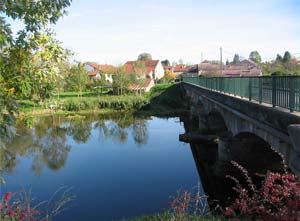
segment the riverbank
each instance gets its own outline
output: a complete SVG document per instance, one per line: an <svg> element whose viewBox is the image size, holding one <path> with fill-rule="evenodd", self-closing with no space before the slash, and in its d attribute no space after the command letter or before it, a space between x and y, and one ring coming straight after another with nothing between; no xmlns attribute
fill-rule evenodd
<svg viewBox="0 0 300 221"><path fill-rule="evenodd" d="M63 115L68 116L90 114L88 113L97 114L101 114L105 115L109 114L128 113L136 115L153 116L158 116L175 117L180 115L184 111L183 100L181 96L180 88L179 84L160 84L153 87L150 92L140 95L141 94L113 95L104 95L100 96L92 93L85 93L82 97L74 96L74 93L67 92L57 97L50 99L38 104L29 100L23 100L19 101L20 106L19 109L19 117L23 118L36 116L59 115Z"/></svg>

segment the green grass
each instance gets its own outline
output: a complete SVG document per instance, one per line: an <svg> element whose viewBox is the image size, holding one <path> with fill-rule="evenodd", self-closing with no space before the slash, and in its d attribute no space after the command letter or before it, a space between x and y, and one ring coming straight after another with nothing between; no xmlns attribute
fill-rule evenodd
<svg viewBox="0 0 300 221"><path fill-rule="evenodd" d="M157 214L156 215L144 216L131 219L124 219L121 221L223 221L227 219L220 217L201 216L188 214L179 214L181 215L166 212L165 213Z"/></svg>
<svg viewBox="0 0 300 221"><path fill-rule="evenodd" d="M167 116L178 116L184 109L184 101L181 94L180 85L178 84L159 84L152 88L145 96L149 99L149 103L141 108L142 109L135 113L141 115Z"/></svg>
<svg viewBox="0 0 300 221"><path fill-rule="evenodd" d="M19 108L20 112L30 114L45 114L54 112L64 114L75 112L89 111L94 112L99 112L130 111L134 111L139 114L144 115L176 116L177 116L182 109L182 100L179 85L165 84L157 84L149 92L142 95L130 94L117 96L115 95L98 95L97 92L83 92L83 97L78 97L77 92L64 92L58 97L57 95L50 99L45 100L43 103L39 103L29 100L19 100ZM55 105L55 109L51 112L49 106Z"/></svg>
<svg viewBox="0 0 300 221"><path fill-rule="evenodd" d="M78 92L64 92L60 94L59 95L59 97L62 98L74 97L78 97ZM82 92L82 97L90 97L97 96L97 92L95 91L88 91L86 92ZM58 98L58 95L58 94L57 94L53 97Z"/></svg>
<svg viewBox="0 0 300 221"><path fill-rule="evenodd" d="M147 94L146 92L146 97L148 98L152 98L158 96L172 86L172 84L165 83L163 84L158 84L156 85L152 88L151 89Z"/></svg>

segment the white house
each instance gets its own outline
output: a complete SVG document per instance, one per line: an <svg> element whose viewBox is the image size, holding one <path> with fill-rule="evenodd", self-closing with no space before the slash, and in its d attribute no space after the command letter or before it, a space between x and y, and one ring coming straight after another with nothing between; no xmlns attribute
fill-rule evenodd
<svg viewBox="0 0 300 221"><path fill-rule="evenodd" d="M112 83L113 81L112 75L113 73L116 69L114 66L110 65L103 65L92 62L86 62L85 64L84 62L84 67L88 73L90 80L95 80L97 81L101 79L101 73L104 73L105 79L105 81Z"/></svg>
<svg viewBox="0 0 300 221"><path fill-rule="evenodd" d="M140 76L140 77L149 78L156 80L157 80L163 77L164 75L164 70L163 66L159 60L148 60L144 61L140 61L143 62L145 68L145 72L144 76ZM133 74L134 72L134 65L135 65L137 61L129 61L124 64L125 72L127 74Z"/></svg>

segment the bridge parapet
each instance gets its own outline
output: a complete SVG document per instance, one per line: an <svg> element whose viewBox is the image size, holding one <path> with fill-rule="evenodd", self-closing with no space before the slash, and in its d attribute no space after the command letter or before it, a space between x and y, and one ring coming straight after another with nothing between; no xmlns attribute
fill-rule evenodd
<svg viewBox="0 0 300 221"><path fill-rule="evenodd" d="M193 98L192 100L202 104L207 114L214 110L218 110L224 119L227 127L232 133L234 136L243 132L249 132L255 134L264 140L276 151L282 155L289 165L296 173L300 173L300 115L296 112L292 113L278 108L274 108L269 105L262 105L257 102L253 102L246 99L217 91L212 89L208 89L192 82L186 82L184 78L182 86L185 91ZM199 81L196 77L194 81Z"/></svg>
<svg viewBox="0 0 300 221"><path fill-rule="evenodd" d="M300 76L267 76L263 77L183 77L183 82L194 84L207 89L242 97L242 98L246 98L250 101L256 101L260 103L264 103L272 105L274 107L280 107L288 109L292 112L295 111L300 111Z"/></svg>

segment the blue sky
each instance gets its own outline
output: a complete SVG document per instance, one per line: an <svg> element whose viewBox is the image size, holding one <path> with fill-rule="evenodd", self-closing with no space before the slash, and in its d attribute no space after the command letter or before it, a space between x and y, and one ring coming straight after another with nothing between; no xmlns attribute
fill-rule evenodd
<svg viewBox="0 0 300 221"><path fill-rule="evenodd" d="M148 52L156 59L168 59L175 62L182 58L184 62L195 63L201 62L201 52L204 59L219 59L219 49L222 45L225 59L232 60L234 52L247 58L252 50L258 50L265 60L270 60L278 53L283 54L286 49L293 54L300 52L300 0L193 0L177 1L171 0L154 0L150 1L138 0L112 0L108 1L96 0L74 0L67 16L60 20L55 27L57 38L63 42L64 46L74 51L76 59L83 61L95 61L101 63L119 64L129 60L136 59L139 53Z"/></svg>

